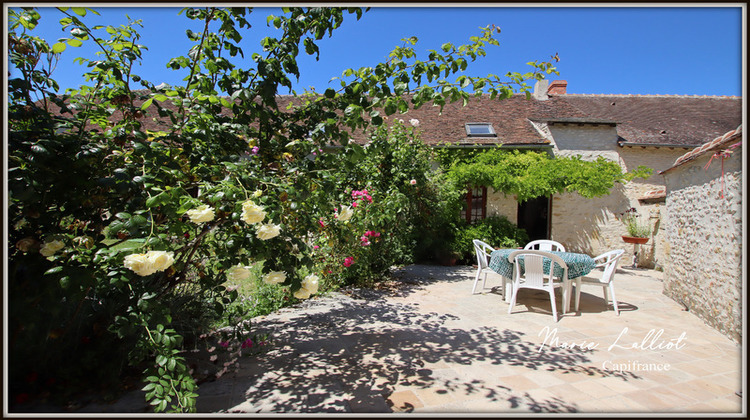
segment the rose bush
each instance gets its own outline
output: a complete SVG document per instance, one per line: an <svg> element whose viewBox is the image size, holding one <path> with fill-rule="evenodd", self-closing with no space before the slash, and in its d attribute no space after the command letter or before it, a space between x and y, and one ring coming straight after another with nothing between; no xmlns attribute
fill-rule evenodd
<svg viewBox="0 0 750 420"><path fill-rule="evenodd" d="M356 167L348 167L345 163L356 150L337 155L343 175L338 178L337 188L339 193L330 213L319 215L317 234L312 237L313 253L326 288L344 285L368 285L387 276L392 266L405 264L430 257L440 243L432 238L444 236L444 231L457 222L461 203L459 193L445 189L440 171L431 170L432 152L419 138L419 121L413 118L407 126L399 119L389 128L384 127L374 131L361 151L362 155Z"/></svg>
<svg viewBox="0 0 750 420"><path fill-rule="evenodd" d="M469 98L468 88L501 98L511 96L514 84L541 77L555 68L534 62L533 74L510 73L510 81L459 75L456 80L447 80L483 53L486 45L496 45L495 28L486 28L466 46L443 45L442 52L431 51L427 60L416 60L415 38L406 39L374 73L370 68L344 71L340 89L331 87L322 94L296 95L288 107L279 103L279 88L291 88L291 78L298 77L297 54L318 55L317 42L337 29L347 14L362 15L359 8L290 8L266 21L280 36L262 38L260 51L246 57L240 41L250 33L249 8L184 8L183 15L203 29L185 34L195 44L185 55L169 59L168 67L184 75L184 86L155 85L135 73L146 45L139 45L138 20L118 27L107 25L88 26L85 21L95 10L77 7L56 9L66 36L51 44L32 33L41 16L34 8L9 9L9 60L13 70L8 82L8 299L9 373L12 395L50 392L62 398L83 384L94 389L119 388L123 376L141 375L147 399L157 411L194 411L197 386L182 352L223 316L238 294L222 283L245 276L243 269L261 261L264 280L304 299L317 292L329 274L346 283L381 276L395 261L408 261L427 222L420 218L434 196L426 177L426 162L413 134L419 123L397 124L391 141L386 128L378 129L367 148L350 142L352 132L383 126L389 116L429 102L439 105ZM76 59L83 67L86 84L62 93L52 77L57 58L86 42L95 45L98 55ZM145 129L145 121L161 121L158 129ZM341 146L340 153L320 153L331 145ZM31 371L39 374L33 382L24 381ZM237 335L232 340L245 344L248 338ZM421 84L423 75L432 85Z"/></svg>

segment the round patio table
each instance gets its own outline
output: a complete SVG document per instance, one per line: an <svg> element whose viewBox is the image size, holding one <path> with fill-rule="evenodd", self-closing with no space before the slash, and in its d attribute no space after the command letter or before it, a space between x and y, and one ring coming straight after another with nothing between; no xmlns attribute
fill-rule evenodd
<svg viewBox="0 0 750 420"><path fill-rule="evenodd" d="M514 263L508 260L508 256L515 251L519 251L519 249L498 249L491 253L488 267L499 274L503 277L503 293L505 302L509 302L511 293L507 291L512 285ZM568 267L568 277L563 281L569 284L573 279L584 276L592 271L596 265L594 259L589 255L580 253L551 251L547 251L562 258ZM549 272L550 259L544 257L543 262L543 266L546 272ZM562 277L563 273L562 269L558 266L556 266L555 276Z"/></svg>
<svg viewBox="0 0 750 420"><path fill-rule="evenodd" d="M592 271L595 267L594 259L590 256L585 254L569 252L549 251L550 253L561 257L568 267L568 278L573 279L584 276ZM501 249L492 251L488 265L492 270L505 277L513 278L513 268L514 264L508 260L508 256L514 251L518 251L518 249ZM543 261L545 271L549 271L550 260L546 258ZM559 271L554 272L556 276L563 276L562 268L556 267Z"/></svg>

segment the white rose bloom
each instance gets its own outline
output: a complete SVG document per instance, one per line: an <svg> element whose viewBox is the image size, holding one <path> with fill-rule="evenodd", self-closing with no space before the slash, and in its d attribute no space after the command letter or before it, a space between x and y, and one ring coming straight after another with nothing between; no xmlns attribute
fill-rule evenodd
<svg viewBox="0 0 750 420"><path fill-rule="evenodd" d="M267 240L275 237L280 234L280 225L276 225L270 223L264 224L260 226L257 230L256 235L259 239L263 240Z"/></svg>
<svg viewBox="0 0 750 420"><path fill-rule="evenodd" d="M215 216L213 208L206 205L202 205L194 209L189 210L186 212L192 222L197 224L207 222L213 220Z"/></svg>
<svg viewBox="0 0 750 420"><path fill-rule="evenodd" d="M318 285L319 277L316 275L312 274L305 277L302 282L302 288L310 292L310 294L315 294L318 290Z"/></svg>
<svg viewBox="0 0 750 420"><path fill-rule="evenodd" d="M308 290L304 288L300 288L299 290L295 291L293 295L298 299L305 299L309 298L311 294Z"/></svg>
<svg viewBox="0 0 750 420"><path fill-rule="evenodd" d="M350 220L353 215L353 210L348 206L342 206L341 210L339 214L338 220L344 222Z"/></svg>
<svg viewBox="0 0 750 420"><path fill-rule="evenodd" d="M132 254L125 257L124 262L124 266L141 276L147 276L153 274L158 271L163 271L172 265L174 261L172 252L158 251L150 251L143 254Z"/></svg>
<svg viewBox="0 0 750 420"><path fill-rule="evenodd" d="M269 284L279 284L283 283L286 279L286 273L282 271L273 271L264 276L263 279L264 283Z"/></svg>
<svg viewBox="0 0 750 420"><path fill-rule="evenodd" d="M52 241L44 243L40 250L40 252L43 256L48 257L53 255L65 246L64 242L57 240L52 240Z"/></svg>
<svg viewBox="0 0 750 420"><path fill-rule="evenodd" d="M266 214L262 207L259 206L250 200L249 200L242 203L243 211L241 217L243 221L249 224L255 224L261 222L265 218Z"/></svg>
<svg viewBox="0 0 750 420"><path fill-rule="evenodd" d="M418 119L410 119L410 124L414 127L418 127L420 123Z"/></svg>
<svg viewBox="0 0 750 420"><path fill-rule="evenodd" d="M146 276L152 274L156 271L148 259L146 254L130 254L125 257L124 262L124 266L137 274L141 276Z"/></svg>
<svg viewBox="0 0 750 420"><path fill-rule="evenodd" d="M249 278L251 274L249 267L238 264L232 267L227 270L227 279L233 282L237 282L245 280Z"/></svg>
<svg viewBox="0 0 750 420"><path fill-rule="evenodd" d="M148 259L156 271L163 271L170 267L174 263L173 253L164 251L149 251L147 254Z"/></svg>

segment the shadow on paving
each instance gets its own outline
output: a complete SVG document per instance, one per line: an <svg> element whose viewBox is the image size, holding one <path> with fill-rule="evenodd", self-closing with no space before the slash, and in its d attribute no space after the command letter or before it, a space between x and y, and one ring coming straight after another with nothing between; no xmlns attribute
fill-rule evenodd
<svg viewBox="0 0 750 420"><path fill-rule="evenodd" d="M490 371L494 365L522 366L530 371L553 372L602 377L613 376L626 381L640 378L628 372L606 371L590 366L590 352L557 348L552 351L539 352L539 344L525 340L523 332L482 327L469 330L447 327L447 323L458 318L453 315L417 312L414 306L389 302L383 297L384 293L372 293L367 299L354 299L344 296L307 301L293 311L253 321L253 331L270 334L272 350L262 356L242 358L237 372L200 386L198 412L236 412L309 413L365 411L410 411L415 408L407 403L399 407L384 403L398 387L408 386L412 389L429 389L439 394L459 393L468 399L479 398L528 412L577 412L577 404L559 399L537 400L527 393L509 388L501 383L458 375L451 365L478 365ZM436 364L449 369L429 369Z"/></svg>

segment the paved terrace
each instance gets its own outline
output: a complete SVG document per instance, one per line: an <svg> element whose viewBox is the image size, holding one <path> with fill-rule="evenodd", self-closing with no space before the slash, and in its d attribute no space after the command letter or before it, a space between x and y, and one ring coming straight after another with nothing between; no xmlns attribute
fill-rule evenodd
<svg viewBox="0 0 750 420"><path fill-rule="evenodd" d="M620 268L615 276L620 315L604 305L601 287L583 288L580 312L566 314L555 324L546 293L523 289L512 315L498 291L500 279L491 274L483 291L471 296L474 271L471 267L410 266L395 272L395 281L385 290L354 290L309 300L300 305L253 321L255 329L272 333L272 345L266 354L241 358L235 370L200 385L197 407L201 413L377 413L388 412L488 414L555 413L746 413L742 390L744 384L741 347L662 294L661 271ZM133 392L111 406L85 406L78 412L144 412L143 396ZM565 348L564 343L586 347Z"/></svg>

